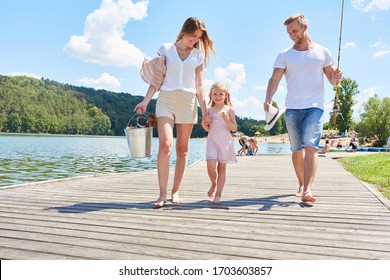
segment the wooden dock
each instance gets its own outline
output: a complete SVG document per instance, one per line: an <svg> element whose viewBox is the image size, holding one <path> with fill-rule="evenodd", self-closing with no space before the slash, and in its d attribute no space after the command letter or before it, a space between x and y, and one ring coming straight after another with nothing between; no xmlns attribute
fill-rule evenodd
<svg viewBox="0 0 390 280"><path fill-rule="evenodd" d="M205 161L200 161L187 169L181 191L185 203L178 205L169 203L161 209L154 209L151 204L158 196L157 171L149 171L134 173L103 175L0 188L0 259L23 260L48 259L111 259L115 260L192 259L196 260L227 259L311 260L352 259L390 259L390 214L388 202L372 188L344 170L337 162L329 157L319 158L319 168L313 191L318 200L314 206L303 204L294 194L297 188L297 184L289 155L263 155L252 157L239 157L239 163L228 165L228 177L220 206L212 205L207 199L206 195L209 185Z"/></svg>

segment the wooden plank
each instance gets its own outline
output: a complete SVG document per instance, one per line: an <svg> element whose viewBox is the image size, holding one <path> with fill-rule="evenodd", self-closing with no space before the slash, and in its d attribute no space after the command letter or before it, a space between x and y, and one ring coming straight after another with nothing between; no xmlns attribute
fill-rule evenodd
<svg viewBox="0 0 390 280"><path fill-rule="evenodd" d="M205 196L209 186L205 161L199 161L185 172L181 194L186 203L179 205L169 204L161 209L153 209L152 202L158 195L157 175L156 171L121 174L109 174L53 181L0 189L0 258L5 259L307 259L390 259L390 211L367 187L329 158L320 158L319 172L313 190L319 201L312 207L303 204L293 195L297 187L290 156L261 156L257 157L239 157L239 163L228 166L228 176L221 205L212 205Z"/></svg>
<svg viewBox="0 0 390 280"><path fill-rule="evenodd" d="M331 238L327 235L317 233L315 236L305 234L302 236L289 235L277 229L272 233L259 227L252 230L252 232L243 232L231 230L238 227L232 225L223 231L216 228L209 228L206 233L200 228L180 226L177 234L177 226L167 224L162 231L158 232L154 231L155 225L136 225L116 222L104 227L98 225L98 223L89 225L81 224L59 224L55 222L49 223L43 220L37 222L31 223L33 225L17 224L10 218L4 229L19 231L24 234L25 232L42 233L49 235L59 235L97 240L109 241L121 240L121 243L125 243L146 244L153 249L155 256L160 251L157 249L161 243L168 247L164 252L164 256L168 256L166 251L173 246L179 241L186 244L187 250L193 247L192 243L206 244L210 240L214 241L205 247L212 252L217 249L220 255L226 248L215 248L216 244L220 245L229 244L234 247L249 248L258 248L260 251L265 249L272 250L276 246L278 251L282 251L289 254L298 252L304 254L303 258L314 257L316 254L312 251L315 247L317 252L323 250L332 257L336 253L328 253L335 248L342 248L343 253L338 252L338 255L347 258L367 258L367 254L372 254L374 259L390 253L390 245L383 245L380 238L376 239L370 238L366 235L352 238L348 235L349 239L339 234L339 238ZM231 252L231 248L228 249L227 255ZM149 249L141 249L145 252ZM212 238L216 236L220 238Z"/></svg>

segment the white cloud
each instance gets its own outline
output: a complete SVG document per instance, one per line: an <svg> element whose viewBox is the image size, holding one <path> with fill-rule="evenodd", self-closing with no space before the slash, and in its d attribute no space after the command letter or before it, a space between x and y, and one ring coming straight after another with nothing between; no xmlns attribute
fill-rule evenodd
<svg viewBox="0 0 390 280"><path fill-rule="evenodd" d="M238 99L233 97L232 99L233 107L238 109L255 108L262 108L262 104L258 99L254 97L250 97L246 99L242 100L238 100Z"/></svg>
<svg viewBox="0 0 390 280"><path fill-rule="evenodd" d="M9 76L25 76L32 77L37 79L41 79L43 77L32 73L22 72L12 72L4 75Z"/></svg>
<svg viewBox="0 0 390 280"><path fill-rule="evenodd" d="M385 48L386 46L383 42L377 41L379 42L376 42L370 45L371 48Z"/></svg>
<svg viewBox="0 0 390 280"><path fill-rule="evenodd" d="M218 67L214 70L215 80L218 81L223 81L227 86L231 92L232 93L233 93L237 92L246 81L246 75L243 64L234 63L230 63L226 68Z"/></svg>
<svg viewBox="0 0 390 280"><path fill-rule="evenodd" d="M382 51L378 51L373 54L374 57L380 57L390 54L390 50L380 50Z"/></svg>
<svg viewBox="0 0 390 280"><path fill-rule="evenodd" d="M370 45L371 48L379 48L380 50L374 52L373 56L376 57L381 57L390 54L390 46L385 44L385 43L379 41Z"/></svg>
<svg viewBox="0 0 390 280"><path fill-rule="evenodd" d="M64 47L64 51L77 58L83 61L96 63L106 65L123 66L131 66L140 67L145 56L141 50L129 42L123 39L124 35L124 28L129 20L141 20L147 16L147 11L148 1L144 0L134 3L130 0L102 0L100 7L87 16L84 27L84 31L83 35L73 35Z"/></svg>
<svg viewBox="0 0 390 280"><path fill-rule="evenodd" d="M266 91L267 87L267 85L257 85L256 87L255 85L255 90L260 91ZM286 90L283 86L279 85L277 91L277 93L282 93L286 92Z"/></svg>
<svg viewBox="0 0 390 280"><path fill-rule="evenodd" d="M354 42L347 42L344 46L345 49L356 47L356 43Z"/></svg>
<svg viewBox="0 0 390 280"><path fill-rule="evenodd" d="M356 9L358 9L364 12L370 12L379 10L380 11L387 11L390 7L390 0L352 0L351 2L353 7Z"/></svg>
<svg viewBox="0 0 390 280"><path fill-rule="evenodd" d="M264 111L262 107L250 108L236 108L236 106L234 106L236 115L237 116L241 118L248 118L258 120L263 120L265 119L265 115Z"/></svg>
<svg viewBox="0 0 390 280"><path fill-rule="evenodd" d="M364 92L359 94L353 99L357 100L357 101L353 107L354 115L360 115L362 112L364 104L370 99L368 98L374 97L376 93L377 88L376 87L372 87L367 89L366 89L363 91Z"/></svg>
<svg viewBox="0 0 390 280"><path fill-rule="evenodd" d="M78 82L86 86L92 87L96 89L104 89L114 91L118 91L121 85L121 83L116 77L112 76L107 73L102 73L99 78L95 79L91 78L83 78L78 80Z"/></svg>
<svg viewBox="0 0 390 280"><path fill-rule="evenodd" d="M238 99L239 93L240 88L241 89L242 85L246 83L246 75L243 64L235 63L230 63L226 68L218 67L214 70L215 81L224 81L232 94L231 99L234 108L237 109L237 115L245 117L250 117L246 109L257 108L261 108L262 104L256 97L250 97L246 99L242 100ZM211 86L212 82L208 81L209 86L206 92L206 83L205 86L205 91L208 97L209 89Z"/></svg>
<svg viewBox="0 0 390 280"><path fill-rule="evenodd" d="M255 85L255 90L258 91L266 91L267 87L267 85L257 85L256 87Z"/></svg>
<svg viewBox="0 0 390 280"><path fill-rule="evenodd" d="M209 92L211 87L214 82L213 80L207 79L203 79L203 83L204 91L206 99L206 103L208 100Z"/></svg>

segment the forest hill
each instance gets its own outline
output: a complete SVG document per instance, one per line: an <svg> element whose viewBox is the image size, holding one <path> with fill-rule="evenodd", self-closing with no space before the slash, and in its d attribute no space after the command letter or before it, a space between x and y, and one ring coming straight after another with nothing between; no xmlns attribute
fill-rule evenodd
<svg viewBox="0 0 390 280"><path fill-rule="evenodd" d="M133 109L144 97L127 93L119 93L65 84L43 78L39 79L25 76L0 76L0 132L67 134L98 135L125 135L123 130L134 113ZM262 130L266 122L237 116L238 132L252 137L257 131L264 135L270 134ZM195 125L191 137L196 138L201 138L207 135L201 125ZM285 125L282 118L270 135L285 133ZM148 112L155 112L156 100L152 99L148 107ZM200 107L197 115L201 116ZM153 136L157 136L156 129Z"/></svg>

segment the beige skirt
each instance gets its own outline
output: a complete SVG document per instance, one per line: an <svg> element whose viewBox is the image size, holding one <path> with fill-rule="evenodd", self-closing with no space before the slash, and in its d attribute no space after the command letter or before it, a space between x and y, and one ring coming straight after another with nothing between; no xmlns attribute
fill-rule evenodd
<svg viewBox="0 0 390 280"><path fill-rule="evenodd" d="M181 90L169 91L165 91L161 90L158 96L156 106L156 117L167 117L173 120L175 124L197 124L197 114L198 108L197 103L197 99L195 94L187 92Z"/></svg>

